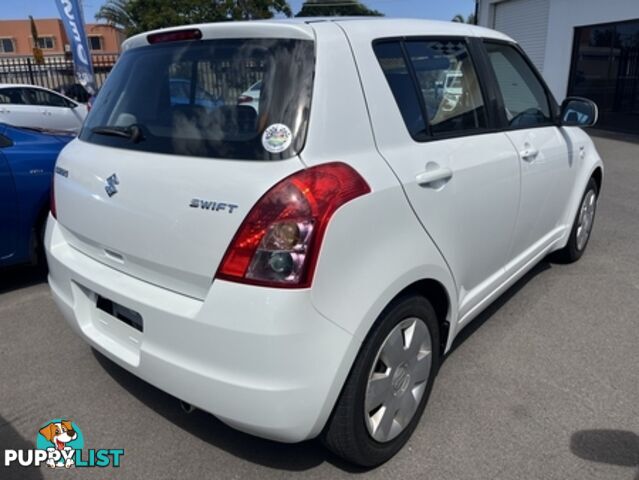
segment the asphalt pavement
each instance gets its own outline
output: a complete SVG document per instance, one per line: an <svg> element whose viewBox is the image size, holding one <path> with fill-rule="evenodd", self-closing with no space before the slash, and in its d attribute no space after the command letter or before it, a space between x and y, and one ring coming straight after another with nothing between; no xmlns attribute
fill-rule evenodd
<svg viewBox="0 0 639 480"><path fill-rule="evenodd" d="M68 416L81 427L87 448L126 449L120 467L53 471L47 468L6 468L0 463L0 479L74 478L79 477L134 479L274 478L335 479L344 477L459 480L572 479L639 480L639 139L608 135L595 138L606 165L604 186L589 250L579 262L569 266L542 262L461 334L452 352L444 362L423 418L409 443L393 460L375 470L359 470L344 463L313 442L287 446L238 433L204 412L185 414L174 398L134 377L91 349L70 330L53 304L43 272L32 268L0 270L0 450L35 448L38 427L50 418Z"/></svg>

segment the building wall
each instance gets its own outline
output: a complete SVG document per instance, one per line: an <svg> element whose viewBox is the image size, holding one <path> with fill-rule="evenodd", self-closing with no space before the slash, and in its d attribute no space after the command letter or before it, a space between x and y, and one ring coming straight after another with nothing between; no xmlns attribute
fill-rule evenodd
<svg viewBox="0 0 639 480"><path fill-rule="evenodd" d="M633 19L639 18L639 0L550 0L550 11L548 17L547 36L542 71L547 82L558 101L564 100L567 92L572 54L575 27ZM494 19L495 5L502 2L511 0L479 0L478 25L494 28ZM510 33L516 41L517 34ZM538 0L526 0L531 3Z"/></svg>
<svg viewBox="0 0 639 480"><path fill-rule="evenodd" d="M33 43L31 33L30 20L0 20L0 39L9 38L13 40L15 51L10 53L0 53L0 57L32 56ZM53 48L47 49L42 49L44 55L63 55L65 51L65 45L69 44L61 19L35 19L37 29L39 37L53 37ZM100 42L102 50L94 50L93 53L119 53L121 44L125 36L116 28L103 24L86 24L86 31L89 36L98 36L102 38Z"/></svg>
<svg viewBox="0 0 639 480"><path fill-rule="evenodd" d="M1 57L12 56L23 56L32 54L33 44L31 34L31 28L29 20L0 20L0 38L12 38L16 52L10 53L0 53ZM50 50L43 50L43 54L63 54L66 37L64 33L62 24L59 19L39 19L35 21L39 36L43 37L50 36L54 38L54 48Z"/></svg>
<svg viewBox="0 0 639 480"><path fill-rule="evenodd" d="M117 29L111 26L103 24L86 24L87 36L98 36L102 38L102 42L103 48L101 53L119 53L121 50L121 44L125 39L125 35Z"/></svg>

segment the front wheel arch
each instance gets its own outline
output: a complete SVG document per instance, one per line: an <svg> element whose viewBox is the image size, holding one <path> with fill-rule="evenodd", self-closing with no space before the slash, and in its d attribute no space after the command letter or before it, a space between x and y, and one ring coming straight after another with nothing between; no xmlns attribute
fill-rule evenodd
<svg viewBox="0 0 639 480"><path fill-rule="evenodd" d="M597 186L598 197L599 196L601 195L602 184L603 180L603 172L602 168L598 166L599 167L596 167L592 174L590 178L592 178L595 182Z"/></svg>

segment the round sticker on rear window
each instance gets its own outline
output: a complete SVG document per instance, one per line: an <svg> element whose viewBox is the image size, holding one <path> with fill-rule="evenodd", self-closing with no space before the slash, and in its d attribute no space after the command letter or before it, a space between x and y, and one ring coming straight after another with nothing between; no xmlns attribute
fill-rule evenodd
<svg viewBox="0 0 639 480"><path fill-rule="evenodd" d="M262 144L265 150L271 153L280 153L286 150L290 145L292 141L292 132L285 124L272 124L266 128L262 136Z"/></svg>

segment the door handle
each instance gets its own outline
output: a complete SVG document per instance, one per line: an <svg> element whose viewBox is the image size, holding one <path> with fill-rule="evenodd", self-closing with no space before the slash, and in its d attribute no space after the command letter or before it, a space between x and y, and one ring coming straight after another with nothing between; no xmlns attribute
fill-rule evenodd
<svg viewBox="0 0 639 480"><path fill-rule="evenodd" d="M538 156L539 152L537 149L529 145L524 145L524 149L520 151L520 155L523 161L532 161Z"/></svg>
<svg viewBox="0 0 639 480"><path fill-rule="evenodd" d="M453 175L453 171L449 168L445 167L439 167L437 164L429 163L425 171L420 173L416 176L416 180L419 185L423 187L438 188L444 185L447 181L451 179ZM431 165L435 168L427 168Z"/></svg>

